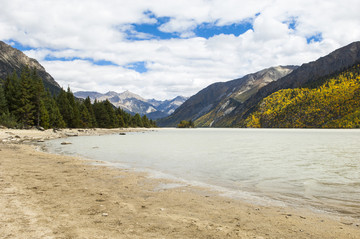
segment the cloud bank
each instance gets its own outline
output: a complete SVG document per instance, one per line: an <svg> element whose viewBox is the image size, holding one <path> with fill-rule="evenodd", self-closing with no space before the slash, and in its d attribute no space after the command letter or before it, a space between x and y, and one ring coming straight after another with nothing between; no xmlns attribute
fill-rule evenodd
<svg viewBox="0 0 360 239"><path fill-rule="evenodd" d="M73 91L88 90L103 92L129 90L148 98L167 99L180 95L191 96L211 83L231 80L267 67L279 65L296 65L315 60L340 47L360 39L360 4L359 0L299 1L285 1L194 0L169 1L161 0L148 1L144 0L123 1L105 0L72 1L66 0L57 1L37 0L29 1L19 0L0 0L0 39L22 50L29 56L37 59L46 69L65 89L69 85Z"/></svg>

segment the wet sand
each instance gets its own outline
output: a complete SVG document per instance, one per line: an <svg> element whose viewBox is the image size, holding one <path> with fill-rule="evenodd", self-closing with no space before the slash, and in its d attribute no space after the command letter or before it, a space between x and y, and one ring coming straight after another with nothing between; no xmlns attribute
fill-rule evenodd
<svg viewBox="0 0 360 239"><path fill-rule="evenodd" d="M3 129L0 132L0 181L0 238L360 238L360 223L358 219L339 217L317 213L308 210L286 207L264 206L253 205L242 201L219 196L216 192L207 189L189 186L158 190L159 186L170 181L146 178L146 174L111 167L95 165L89 161L74 157L55 155L37 151L35 146L25 144L26 142L67 136L65 132L86 135L123 132L118 129L110 131L78 131L70 130L61 132L29 130L20 131Z"/></svg>

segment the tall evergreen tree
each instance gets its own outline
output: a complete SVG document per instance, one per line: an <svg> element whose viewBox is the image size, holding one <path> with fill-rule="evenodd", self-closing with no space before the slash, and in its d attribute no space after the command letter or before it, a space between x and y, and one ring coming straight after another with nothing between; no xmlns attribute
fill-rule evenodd
<svg viewBox="0 0 360 239"><path fill-rule="evenodd" d="M81 103L79 108L80 112L80 124L82 128L90 128L91 122L91 118L88 110L84 103L82 105Z"/></svg>
<svg viewBox="0 0 360 239"><path fill-rule="evenodd" d="M136 114L132 117L131 126L134 127L143 127L143 125L141 117L138 113Z"/></svg>
<svg viewBox="0 0 360 239"><path fill-rule="evenodd" d="M114 107L110 102L109 100L105 100L104 103L105 111L106 109L108 116L109 114L109 120L106 124L107 126L105 127L110 128L114 128L118 126L118 123L114 108Z"/></svg>
<svg viewBox="0 0 360 239"><path fill-rule="evenodd" d="M97 126L101 128L107 128L108 126L108 122L110 122L110 117L107 111L103 102L99 102L95 100L95 101L93 105L94 110L97 123Z"/></svg>
<svg viewBox="0 0 360 239"><path fill-rule="evenodd" d="M118 127L122 128L127 127L127 126L124 120L124 111L120 109L122 108L118 107L115 111L116 116L118 121Z"/></svg>
<svg viewBox="0 0 360 239"><path fill-rule="evenodd" d="M87 97L84 102L85 107L86 107L89 114L90 119L89 124L89 126L87 127L93 128L97 127L97 124L95 115L92 104L91 105L91 101L89 97Z"/></svg>
<svg viewBox="0 0 360 239"><path fill-rule="evenodd" d="M26 127L34 125L35 114L36 110L36 106L34 100L34 87L31 76L30 71L31 70L27 67L22 71L20 79L20 89L21 95L19 108L15 111L15 115L19 118L23 127Z"/></svg>
<svg viewBox="0 0 360 239"><path fill-rule="evenodd" d="M65 128L66 126L66 124L64 120L63 121L63 117L61 114L57 103L56 102L55 98L51 97L50 93L48 90L47 94L45 102L44 101L49 117L49 121L50 127L57 128Z"/></svg>
<svg viewBox="0 0 360 239"><path fill-rule="evenodd" d="M143 127L148 128L152 127L151 126L150 122L146 115L143 115L142 120Z"/></svg>
<svg viewBox="0 0 360 239"><path fill-rule="evenodd" d="M2 86L0 84L0 115L5 114L9 113L8 112L8 108L7 103L5 96L4 90Z"/></svg>
<svg viewBox="0 0 360 239"><path fill-rule="evenodd" d="M46 129L50 128L50 119L49 114L45 106L45 104L43 100L41 100L38 112L37 126L41 126Z"/></svg>
<svg viewBox="0 0 360 239"><path fill-rule="evenodd" d="M8 105L8 109L10 113L14 115L14 114L19 107L21 97L20 86L20 80L17 75L15 71L14 71L12 75L8 75L4 83L4 91L6 100Z"/></svg>
<svg viewBox="0 0 360 239"><path fill-rule="evenodd" d="M48 125L44 121L47 116L48 119L48 113L46 109L43 101L45 100L46 94L42 79L41 79L37 73L36 69L33 69L31 76L32 80L33 88L32 87L33 93L32 91L33 97L33 101L35 105L35 121L37 126L40 126L40 121L44 125ZM45 128L48 128L48 126L46 127L42 126Z"/></svg>
<svg viewBox="0 0 360 239"><path fill-rule="evenodd" d="M81 119L79 108L79 106L75 100L75 98L69 87L68 88L66 94L68 100L70 105L70 112L71 110L69 125L67 125L71 128L76 128L81 127Z"/></svg>
<svg viewBox="0 0 360 239"><path fill-rule="evenodd" d="M66 92L62 89L57 97L57 104L59 108L59 110L62 116L65 123L65 127L71 127L71 124L73 116L73 111L68 99Z"/></svg>

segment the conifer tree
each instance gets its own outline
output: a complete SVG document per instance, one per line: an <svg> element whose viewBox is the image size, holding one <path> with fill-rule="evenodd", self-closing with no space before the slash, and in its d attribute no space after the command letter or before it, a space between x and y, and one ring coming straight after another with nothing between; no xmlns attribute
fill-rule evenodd
<svg viewBox="0 0 360 239"><path fill-rule="evenodd" d="M34 87L31 76L30 71L31 70L27 67L22 71L20 79L20 91L21 95L19 107L15 112L15 114L20 120L23 127L25 127L32 126L34 123L36 108L34 100L33 102L34 96Z"/></svg>
<svg viewBox="0 0 360 239"><path fill-rule="evenodd" d="M118 123L114 108L114 107L110 102L109 100L105 100L104 102L104 106L107 113L109 117L107 118L109 119L107 123L106 121L106 127L109 128L113 128L117 127Z"/></svg>
<svg viewBox="0 0 360 239"><path fill-rule="evenodd" d="M99 128L107 128L108 126L108 122L110 122L109 115L107 111L103 102L98 102L96 99L93 106L97 123Z"/></svg>
<svg viewBox="0 0 360 239"><path fill-rule="evenodd" d="M150 122L146 115L143 115L142 120L143 127L148 128L150 128L151 127Z"/></svg>
<svg viewBox="0 0 360 239"><path fill-rule="evenodd" d="M131 122L131 115L128 113L127 113L119 107L116 110L117 117L119 121L119 127L129 127L129 126Z"/></svg>
<svg viewBox="0 0 360 239"><path fill-rule="evenodd" d="M32 80L33 88L32 87L33 93L32 91L33 96L32 99L35 105L35 116L36 126L40 126L41 122L47 126L45 127L43 126L41 127L48 128L48 121L46 124L44 120L49 117L48 113L43 101L45 100L46 94L42 79L41 79L37 73L36 69L33 69L31 76Z"/></svg>
<svg viewBox="0 0 360 239"><path fill-rule="evenodd" d="M8 112L8 108L7 103L5 96L4 90L2 86L0 84L0 115L5 114L9 113Z"/></svg>
<svg viewBox="0 0 360 239"><path fill-rule="evenodd" d="M8 109L11 114L14 114L20 106L19 107L21 95L20 88L20 80L17 75L15 71L14 71L12 75L8 75L4 83L4 90L6 101L8 105Z"/></svg>
<svg viewBox="0 0 360 239"><path fill-rule="evenodd" d="M69 116L70 116L68 124L68 127L72 128L76 128L80 127L80 116L79 105L75 102L75 98L69 87L68 88L66 94L70 107L69 108L70 112Z"/></svg>
<svg viewBox="0 0 360 239"><path fill-rule="evenodd" d="M55 128L64 128L66 127L66 123L64 122L63 117L60 112L58 105L53 97L51 97L49 90L47 93L45 104L49 117L49 121L50 127Z"/></svg>
<svg viewBox="0 0 360 239"><path fill-rule="evenodd" d="M46 129L50 128L50 119L49 114L45 106L45 104L42 99L40 102L40 104L38 114L39 120L38 118L37 126L40 126Z"/></svg>
<svg viewBox="0 0 360 239"><path fill-rule="evenodd" d="M82 104L81 104L79 109L80 111L80 124L82 128L90 128L91 122L91 118L88 110L84 103Z"/></svg>
<svg viewBox="0 0 360 239"><path fill-rule="evenodd" d="M60 113L62 116L65 123L65 127L71 127L71 124L73 116L73 111L68 99L66 92L62 89L57 97L57 104L59 108Z"/></svg>
<svg viewBox="0 0 360 239"><path fill-rule="evenodd" d="M134 115L132 119L132 126L135 127L143 127L143 125L141 117L138 113Z"/></svg>
<svg viewBox="0 0 360 239"><path fill-rule="evenodd" d="M89 97L87 97L84 102L85 107L86 107L89 114L90 119L89 122L89 126L87 127L94 128L97 126L96 119L92 104L91 105L91 101Z"/></svg>
<svg viewBox="0 0 360 239"><path fill-rule="evenodd" d="M120 107L116 109L115 113L118 120L118 127L122 128L127 127L125 123L122 110L121 111Z"/></svg>

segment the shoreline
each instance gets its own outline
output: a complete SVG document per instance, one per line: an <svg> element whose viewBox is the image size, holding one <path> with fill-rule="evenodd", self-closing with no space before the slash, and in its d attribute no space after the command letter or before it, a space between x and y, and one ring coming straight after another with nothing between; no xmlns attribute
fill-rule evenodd
<svg viewBox="0 0 360 239"><path fill-rule="evenodd" d="M28 145L27 141L35 142L38 140L64 137L64 133L44 132L36 130L20 130L0 129L0 211L2 211L0 233L5 238L360 238L359 220L343 217L336 217L307 210L288 207L266 206L255 205L239 200L221 196L218 192L195 186L183 186L172 188L160 188L163 183L175 183L171 180L149 178L146 174L104 165L91 165L89 161L76 157L52 154L36 150L34 145ZM119 133L128 129L115 129L113 130L95 130L95 135ZM93 135L88 131L83 130L79 135ZM141 132L145 129L135 129ZM70 130L72 134L77 130Z"/></svg>

